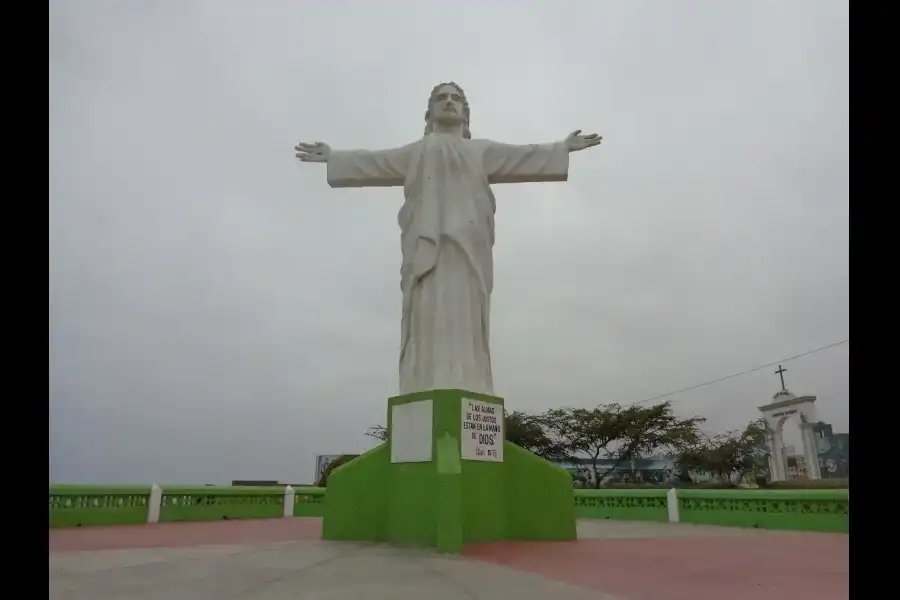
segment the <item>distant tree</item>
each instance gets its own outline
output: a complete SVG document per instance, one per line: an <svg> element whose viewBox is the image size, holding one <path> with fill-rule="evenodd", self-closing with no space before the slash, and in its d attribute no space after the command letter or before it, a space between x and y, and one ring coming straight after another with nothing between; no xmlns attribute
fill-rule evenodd
<svg viewBox="0 0 900 600"><path fill-rule="evenodd" d="M549 410L542 418L552 438L570 455L584 454L588 457L593 474L593 481L596 488L614 472L616 466L637 459L650 452L688 446L696 435L697 425L705 420L697 417L682 420L673 413L669 402L647 407L633 405L624 407L618 404L601 405L591 409L579 408L563 408ZM597 466L601 457L615 458L614 468L601 475Z"/></svg>
<svg viewBox="0 0 900 600"><path fill-rule="evenodd" d="M615 460L614 468L623 464L627 464L649 455L658 453L668 455L677 449L686 447L694 443L700 436L699 425L706 420L700 417L681 418L675 415L669 402L665 402L656 405L645 407L633 405L620 409L617 414L620 425L620 431L616 448L609 456ZM598 483L603 482L603 476ZM606 475L612 472L612 468Z"/></svg>
<svg viewBox="0 0 900 600"><path fill-rule="evenodd" d="M505 412L505 428L506 440L545 459L558 461L566 459L568 455L565 448L559 443L548 435L546 428L546 419L539 415L532 415L519 411Z"/></svg>
<svg viewBox="0 0 900 600"><path fill-rule="evenodd" d="M745 467L743 475L765 480L769 470L769 452L767 440L769 429L765 419L761 417L749 423L743 431L741 436L745 457Z"/></svg>
<svg viewBox="0 0 900 600"><path fill-rule="evenodd" d="M386 441L388 437L388 432L385 426L380 425L376 425L369 428L365 433L365 435L378 439L382 441Z"/></svg>
<svg viewBox="0 0 900 600"><path fill-rule="evenodd" d="M749 476L762 477L767 471L768 450L766 443L767 427L764 418L752 421L741 431L733 431L711 436L702 436L694 443L679 449L675 460L684 471L690 469L709 472L721 481L730 481L734 476L739 480Z"/></svg>
<svg viewBox="0 0 900 600"><path fill-rule="evenodd" d="M557 444L572 456L585 454L589 457L594 482L598 481L598 463L600 456L608 453L607 447L617 439L619 429L614 413L616 404L609 406L599 406L593 409L573 408L558 408L547 411L541 418L544 425Z"/></svg>

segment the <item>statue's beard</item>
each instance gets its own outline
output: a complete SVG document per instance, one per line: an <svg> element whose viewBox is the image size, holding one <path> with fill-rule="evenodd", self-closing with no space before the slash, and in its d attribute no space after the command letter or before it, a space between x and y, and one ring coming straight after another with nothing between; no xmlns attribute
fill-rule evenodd
<svg viewBox="0 0 900 600"><path fill-rule="evenodd" d="M466 118L452 117L444 117L428 118L425 130L425 135L440 130L450 133L455 129L461 134L463 138L468 139L472 136L469 132L469 125Z"/></svg>
<svg viewBox="0 0 900 600"><path fill-rule="evenodd" d="M461 130L465 128L465 121L459 117L453 116L444 116L433 119L432 124L433 128L452 128L457 127L461 129Z"/></svg>

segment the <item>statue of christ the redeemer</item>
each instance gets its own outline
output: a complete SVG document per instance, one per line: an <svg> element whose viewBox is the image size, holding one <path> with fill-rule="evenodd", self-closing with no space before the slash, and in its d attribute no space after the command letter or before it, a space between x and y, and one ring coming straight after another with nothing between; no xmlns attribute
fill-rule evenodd
<svg viewBox="0 0 900 600"><path fill-rule="evenodd" d="M596 134L582 135L579 129L562 141L548 144L512 145L470 138L470 108L463 90L456 83L444 83L433 88L425 115L426 126L423 138L397 149L336 151L324 143L300 143L294 148L300 161L327 163L327 182L332 187L404 186L405 201L397 217L401 230L402 265L401 270L402 310L399 368L400 394L439 389L459 389L493 395L489 337L490 298L493 286L493 259L495 198L490 185L500 183L567 181L569 153L598 145L602 138Z"/></svg>

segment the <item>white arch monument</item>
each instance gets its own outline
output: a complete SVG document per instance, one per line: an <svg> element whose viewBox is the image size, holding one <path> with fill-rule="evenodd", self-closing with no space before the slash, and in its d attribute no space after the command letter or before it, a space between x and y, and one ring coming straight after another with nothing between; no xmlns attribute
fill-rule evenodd
<svg viewBox="0 0 900 600"><path fill-rule="evenodd" d="M768 428L767 441L769 456L770 477L772 481L787 481L786 457L784 453L783 427L786 421L795 414L799 415L803 453L808 479L821 479L815 436L813 426L818 422L815 405L816 396L805 396L797 397L784 387L783 378L783 370L780 366L778 372L782 377L782 389L773 396L773 402L758 408L762 412Z"/></svg>

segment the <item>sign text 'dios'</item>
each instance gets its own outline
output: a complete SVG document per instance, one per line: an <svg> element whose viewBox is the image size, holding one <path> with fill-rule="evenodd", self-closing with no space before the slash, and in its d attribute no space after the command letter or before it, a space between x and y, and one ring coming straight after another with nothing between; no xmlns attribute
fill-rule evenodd
<svg viewBox="0 0 900 600"><path fill-rule="evenodd" d="M463 398L461 405L461 459L466 460L497 462L503 462L504 422L502 405L490 403L478 400Z"/></svg>

